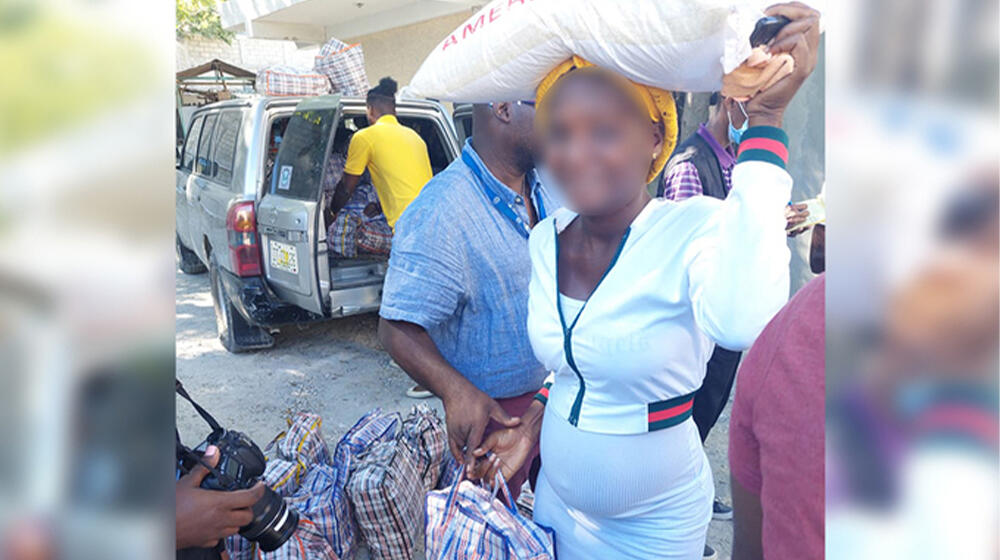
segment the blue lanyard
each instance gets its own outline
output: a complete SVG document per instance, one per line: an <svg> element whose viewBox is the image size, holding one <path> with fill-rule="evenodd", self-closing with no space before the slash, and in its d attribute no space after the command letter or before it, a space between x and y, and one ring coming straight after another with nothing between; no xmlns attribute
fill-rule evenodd
<svg viewBox="0 0 1000 560"><path fill-rule="evenodd" d="M531 227L521 218L510 204L506 202L484 175L482 170L471 154L463 149L462 156L464 162L476 176L483 190L496 210L510 222L514 227L526 240L530 236ZM540 221L546 217L545 209L540 196L531 196L528 202L537 197L537 206L538 220Z"/></svg>

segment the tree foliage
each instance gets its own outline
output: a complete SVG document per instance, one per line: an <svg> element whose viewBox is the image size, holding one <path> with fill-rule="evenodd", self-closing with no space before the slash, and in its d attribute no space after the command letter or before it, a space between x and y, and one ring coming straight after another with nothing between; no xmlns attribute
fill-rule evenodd
<svg viewBox="0 0 1000 560"><path fill-rule="evenodd" d="M176 36L180 39L199 37L222 40L228 44L232 41L234 34L230 31L223 29L219 15L216 9L216 0L177 0L176 7Z"/></svg>

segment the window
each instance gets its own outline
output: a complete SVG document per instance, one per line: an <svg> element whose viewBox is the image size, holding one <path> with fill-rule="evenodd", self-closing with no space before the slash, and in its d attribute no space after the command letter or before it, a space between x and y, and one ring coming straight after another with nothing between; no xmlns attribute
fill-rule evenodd
<svg viewBox="0 0 1000 560"><path fill-rule="evenodd" d="M431 118L425 117L415 117L399 116L398 119L400 123L415 130L419 134L426 144L433 173L437 174L451 163L452 157L446 147L444 134L437 122Z"/></svg>
<svg viewBox="0 0 1000 560"><path fill-rule="evenodd" d="M198 151L195 166L195 172L204 176L210 177L213 175L210 157L211 139L217 114L209 114L205 119L201 136L198 146Z"/></svg>
<svg viewBox="0 0 1000 560"><path fill-rule="evenodd" d="M282 196L304 200L318 200L327 148L337 116L336 108L318 108L316 109L297 109L290 119L279 148L276 166L272 174L270 192Z"/></svg>
<svg viewBox="0 0 1000 560"><path fill-rule="evenodd" d="M194 120L189 131L185 141L181 161L181 168L190 171L192 168L196 153L196 147L198 142L199 136L204 120L201 116Z"/></svg>
<svg viewBox="0 0 1000 560"><path fill-rule="evenodd" d="M214 150L212 158L212 164L216 181L229 186L232 180L235 155L238 139L238 135L242 118L242 113L238 111L224 111L219 116L215 129Z"/></svg>
<svg viewBox="0 0 1000 560"><path fill-rule="evenodd" d="M472 136L472 117L471 113L466 113L464 114L456 114L454 120L460 141L464 144L465 140Z"/></svg>

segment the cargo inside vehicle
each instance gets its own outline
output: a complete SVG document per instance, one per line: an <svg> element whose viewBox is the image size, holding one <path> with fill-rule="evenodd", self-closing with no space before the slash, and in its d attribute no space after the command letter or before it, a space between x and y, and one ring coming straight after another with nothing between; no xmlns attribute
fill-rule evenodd
<svg viewBox="0 0 1000 560"><path fill-rule="evenodd" d="M305 138L286 138L292 114L280 114L272 118L269 125L267 157L265 162L264 191L300 199L310 198L319 201L314 263L319 277L320 293L325 295L323 304L334 316L377 308L381 293L381 284L387 268L388 255L358 252L357 256L345 257L332 252L327 242L327 231L335 217L325 207L325 198L321 192L325 183L330 181L316 154L311 165L303 167L311 179L307 186L295 179L285 193L277 185L282 179L273 176L280 145L287 139L293 144L303 143L302 149L307 150ZM442 126L432 115L423 116L419 111L409 111L401 107L397 114L398 122L415 130L426 143L432 170L435 174L447 167L456 155ZM351 134L368 126L364 106L345 106L341 108L337 128L329 145L330 154L336 151L346 155L347 140ZM328 276L322 273L324 268L329 272Z"/></svg>

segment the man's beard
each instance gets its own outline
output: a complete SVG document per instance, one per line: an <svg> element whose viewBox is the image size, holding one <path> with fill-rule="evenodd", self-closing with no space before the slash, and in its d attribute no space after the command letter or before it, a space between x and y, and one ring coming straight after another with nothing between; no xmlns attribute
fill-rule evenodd
<svg viewBox="0 0 1000 560"><path fill-rule="evenodd" d="M515 151L516 162L520 170L526 173L535 168L535 156L533 151L529 145L519 145Z"/></svg>

